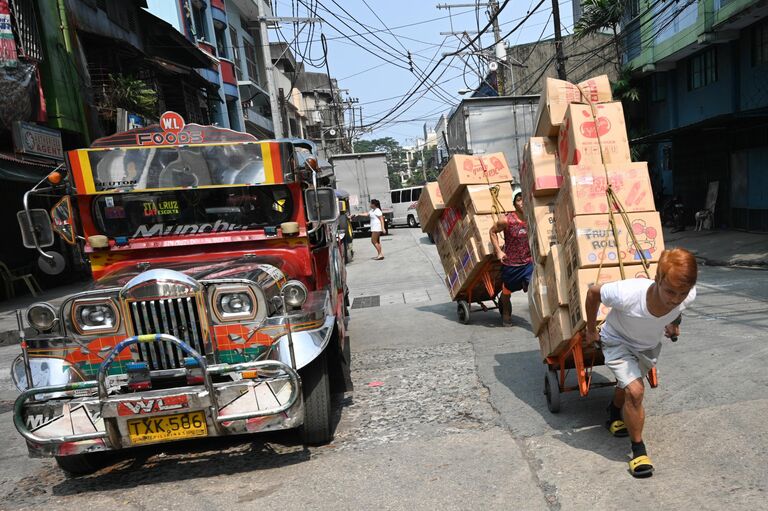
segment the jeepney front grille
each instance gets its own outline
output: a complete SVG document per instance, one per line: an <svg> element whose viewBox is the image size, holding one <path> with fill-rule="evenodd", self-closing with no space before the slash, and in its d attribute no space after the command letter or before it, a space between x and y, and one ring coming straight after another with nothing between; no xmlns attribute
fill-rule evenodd
<svg viewBox="0 0 768 511"><path fill-rule="evenodd" d="M199 310L194 297L177 298L129 302L130 316L135 335L163 333L173 335L188 344L202 355L206 355ZM138 343L138 356L140 361L146 361L152 370L183 368L186 355L174 345L164 342L153 342L151 343Z"/></svg>

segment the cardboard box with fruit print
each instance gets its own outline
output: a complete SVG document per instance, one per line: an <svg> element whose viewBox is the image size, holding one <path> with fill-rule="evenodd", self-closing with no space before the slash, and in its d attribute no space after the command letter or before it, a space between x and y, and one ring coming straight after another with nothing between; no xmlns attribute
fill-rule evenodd
<svg viewBox="0 0 768 511"><path fill-rule="evenodd" d="M594 105L570 104L566 112L564 121L558 136L558 151L561 168L571 165L589 164L593 165L614 164L622 164L631 162L631 156L622 104L617 102Z"/></svg>

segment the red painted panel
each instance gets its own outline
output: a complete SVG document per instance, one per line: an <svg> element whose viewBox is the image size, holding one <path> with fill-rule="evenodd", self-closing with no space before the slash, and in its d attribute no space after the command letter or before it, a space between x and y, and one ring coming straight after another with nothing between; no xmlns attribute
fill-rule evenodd
<svg viewBox="0 0 768 511"><path fill-rule="evenodd" d="M211 55L215 57L216 55L216 47L208 43L202 41L198 41L198 45L202 50Z"/></svg>
<svg viewBox="0 0 768 511"><path fill-rule="evenodd" d="M224 82L237 86L237 80L235 76L235 71L233 63L225 59L221 59L220 63L221 67L221 73Z"/></svg>
<svg viewBox="0 0 768 511"><path fill-rule="evenodd" d="M224 0L211 0L211 6L219 9L222 11L226 11L225 7L225 3Z"/></svg>

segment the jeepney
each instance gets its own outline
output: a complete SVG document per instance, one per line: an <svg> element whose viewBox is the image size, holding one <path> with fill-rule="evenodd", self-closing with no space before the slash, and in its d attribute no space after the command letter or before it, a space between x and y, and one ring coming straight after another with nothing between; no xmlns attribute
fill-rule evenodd
<svg viewBox="0 0 768 511"><path fill-rule="evenodd" d="M68 151L66 167L29 190L19 220L26 243L40 251L42 264L60 265L61 260L43 249L52 243L51 229L86 254L94 279L90 290L68 296L58 308L42 302L18 312L21 353L12 366L12 378L21 393L15 403L14 422L32 457L53 456L63 470L75 474L93 472L104 452L179 440L297 428L308 445L332 440L330 393L350 389L346 275L337 230L339 213L331 169L322 169L297 141L260 141L245 133L184 122L177 113L164 113L160 124L99 139L90 148ZM36 195L62 195L50 213L28 207Z"/></svg>

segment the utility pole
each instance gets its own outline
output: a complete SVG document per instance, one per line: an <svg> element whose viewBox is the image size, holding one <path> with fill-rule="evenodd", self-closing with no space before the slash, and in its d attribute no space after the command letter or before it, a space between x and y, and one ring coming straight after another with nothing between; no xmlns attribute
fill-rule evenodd
<svg viewBox="0 0 768 511"><path fill-rule="evenodd" d="M506 45L502 39L498 17L499 5L497 0L490 1L490 12L493 19L493 28L495 43L495 56L500 62L497 68L497 92L500 97L506 95L506 81L505 76L507 67L506 64L507 56ZM556 2L557 0L552 0Z"/></svg>
<svg viewBox="0 0 768 511"><path fill-rule="evenodd" d="M278 98L274 73L274 67L272 63L271 52L269 41L267 25L267 17L263 15L267 12L266 0L259 0L258 5L259 14L263 14L259 18L259 27L262 51L266 73L266 78L273 124L273 129L275 137L283 137L287 136L284 131L280 107L278 103Z"/></svg>
<svg viewBox="0 0 768 511"><path fill-rule="evenodd" d="M426 162L424 154L424 148L426 144L426 140L423 145L422 143L421 150L421 155L422 169L423 177L425 184L427 183Z"/></svg>
<svg viewBox="0 0 768 511"><path fill-rule="evenodd" d="M279 96L277 91L268 33L268 25L272 24L273 27L282 22L308 22L310 23L320 21L320 18L268 17L265 14L271 11L265 0L257 0L258 11L260 15L258 19L258 27L256 23L247 23L247 29L254 29L258 28L261 41L261 47L266 73L266 78L274 131L275 137L288 137L287 123L283 123Z"/></svg>
<svg viewBox="0 0 768 511"><path fill-rule="evenodd" d="M494 58L498 61L496 70L497 78L497 92L500 97L506 95L506 75L508 67L506 62L507 60L507 51L505 43L502 39L498 14L500 10L498 0L491 0L486 3L460 4L439 4L435 7L439 9L445 9L471 7L479 8L481 4L489 7L490 13L493 20L494 48ZM476 34L479 32L473 31L458 32L452 31L450 32L441 32L440 35L463 35ZM480 80L484 79L481 75Z"/></svg>
<svg viewBox="0 0 768 511"><path fill-rule="evenodd" d="M278 88L278 96L280 108L281 118L283 125L283 130L286 136L291 137L293 136L288 116L287 101L284 90L283 88Z"/></svg>
<svg viewBox="0 0 768 511"><path fill-rule="evenodd" d="M552 6L555 38L556 60L556 65L558 78L562 80L567 80L567 76L565 66L565 58L563 52L563 44L561 30L559 7L558 0L552 0Z"/></svg>
<svg viewBox="0 0 768 511"><path fill-rule="evenodd" d="M320 135L322 148L324 157L328 159L328 154L326 144L324 131L322 119L322 116L319 111L319 98L318 91L316 88L313 92L314 96L314 109L320 119L319 126Z"/></svg>

